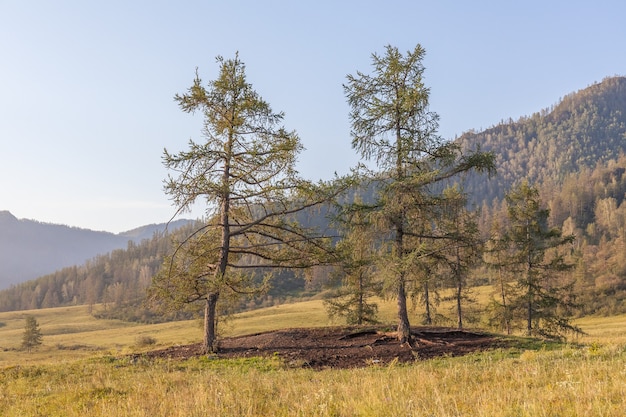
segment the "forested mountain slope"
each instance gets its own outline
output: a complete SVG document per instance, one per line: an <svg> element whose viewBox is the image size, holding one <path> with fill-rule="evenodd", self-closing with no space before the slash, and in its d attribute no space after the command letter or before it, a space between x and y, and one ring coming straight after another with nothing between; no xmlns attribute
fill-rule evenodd
<svg viewBox="0 0 626 417"><path fill-rule="evenodd" d="M476 206L481 208L481 228L484 235L488 234L494 219L501 221L506 217L506 206L503 202L503 197L513 184L525 179L539 189L542 202L550 211L549 223L576 237L569 260L576 266L572 273L575 282L577 299L580 304L579 314L601 313L610 314L626 312L626 78L614 77L567 96L552 108L514 122L503 123L480 133L468 133L461 138L466 143L481 144L482 148L495 153L498 173L493 179L469 178L466 190Z"/></svg>
<svg viewBox="0 0 626 417"><path fill-rule="evenodd" d="M156 231L150 239L143 239L139 244L130 239L124 249L116 249L108 253L96 256L81 265L66 267L36 279L21 283L0 291L0 311L8 311L45 308L67 305L91 305L104 302L107 316L142 321L161 321L164 317L157 317L154 313L142 307L146 289L153 277L161 267L166 256L171 255L177 245L201 226L201 222L189 222L168 232ZM277 277L277 287L257 303L273 304L273 299L280 296L283 301L287 295L299 293L305 289L304 279L296 276L292 273L286 272Z"/></svg>
<svg viewBox="0 0 626 417"><path fill-rule="evenodd" d="M581 172L585 168L590 169L616 159L626 151L626 77L613 77L566 96L557 105L516 121L510 120L479 133L470 132L463 135L458 139L467 146L480 145L484 151L491 151L495 153L498 175L486 182L484 178L470 177L466 187L472 201L480 206L484 201L491 203L494 198L501 199L506 191L518 180L525 179L539 187L546 185L559 186L569 174Z"/></svg>

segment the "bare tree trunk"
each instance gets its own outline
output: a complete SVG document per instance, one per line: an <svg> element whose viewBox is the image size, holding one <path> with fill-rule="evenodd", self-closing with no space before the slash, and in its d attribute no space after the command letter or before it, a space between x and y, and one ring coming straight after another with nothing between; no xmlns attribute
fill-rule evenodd
<svg viewBox="0 0 626 417"><path fill-rule="evenodd" d="M424 323L428 325L432 325L432 316L430 307L431 305L430 301L430 297L428 281L424 281L424 292L425 312L425 316Z"/></svg>
<svg viewBox="0 0 626 417"><path fill-rule="evenodd" d="M397 333L398 340L402 343L407 343L412 346L410 326L408 315L406 291L405 284L405 273L401 266L400 268L397 285L398 324ZM404 256L404 248L402 220L403 214L400 221L396 227L396 239L395 243L396 255L401 260Z"/></svg>
<svg viewBox="0 0 626 417"><path fill-rule="evenodd" d="M204 332L203 349L205 354L211 353L215 353L217 349L216 342L216 308L219 297L219 293L210 293L206 299L204 315Z"/></svg>
<svg viewBox="0 0 626 417"><path fill-rule="evenodd" d="M532 335L532 320L533 316L532 311L533 301L532 290L529 284L529 290L527 306L527 335L530 336Z"/></svg>
<svg viewBox="0 0 626 417"><path fill-rule="evenodd" d="M401 277L398 283L397 294L398 316L399 321L398 322L397 334L398 340L402 343L407 343L412 344L412 341L410 329L410 325L408 317L408 313L406 295L404 281L404 274L401 274Z"/></svg>
<svg viewBox="0 0 626 417"><path fill-rule="evenodd" d="M462 295L463 283L461 269L460 254L460 250L457 244L456 249L456 267L455 272L457 284L457 292L456 296L457 308L457 325L458 329L463 329L462 310Z"/></svg>
<svg viewBox="0 0 626 417"><path fill-rule="evenodd" d="M358 301L357 324L362 326L365 313L364 310L364 291L363 280L363 276L362 273L359 277L358 285L359 285L358 291L359 291L358 297L359 297Z"/></svg>
<svg viewBox="0 0 626 417"><path fill-rule="evenodd" d="M457 325L458 329L463 329L462 310L462 301L461 303L462 295L462 285L460 281L457 284L457 294L456 298L457 304Z"/></svg>
<svg viewBox="0 0 626 417"><path fill-rule="evenodd" d="M500 286L503 310L503 315L505 327L508 336L511 334L511 327L509 314L509 309L507 305L506 293L504 279L502 276L502 271L499 269Z"/></svg>
<svg viewBox="0 0 626 417"><path fill-rule="evenodd" d="M226 161L222 181L225 191L221 198L220 211L221 233L222 231L219 259L215 273L215 282L223 280L226 274L230 249L230 225L229 221L230 209L230 195L228 185L230 166L230 159ZM204 324L204 338L203 347L206 353L214 353L217 351L216 318L216 309L219 296L219 290L209 294L206 301ZM232 147L232 136L230 136L226 148L227 154L230 154Z"/></svg>
<svg viewBox="0 0 626 417"><path fill-rule="evenodd" d="M528 336L532 335L533 304L534 300L533 294L534 288L533 289L532 267L532 263L530 250L529 249L527 264L527 268L528 294L527 317L527 334ZM531 233L527 232L527 240L530 241L530 234ZM527 228L528 231L528 225Z"/></svg>
<svg viewBox="0 0 626 417"><path fill-rule="evenodd" d="M407 343L412 346L412 340L408 315L405 282L405 277L404 266L400 265L397 287L398 323L397 334L398 340L402 343ZM395 221L395 229L396 233L395 240L395 245L396 255L401 261L405 257L404 238L404 223L406 214L400 198L396 195L396 200L397 207L400 211ZM403 165L404 155L401 130L400 125L396 125L396 138L397 151L396 160L396 176L395 180L402 181L405 177L405 170Z"/></svg>

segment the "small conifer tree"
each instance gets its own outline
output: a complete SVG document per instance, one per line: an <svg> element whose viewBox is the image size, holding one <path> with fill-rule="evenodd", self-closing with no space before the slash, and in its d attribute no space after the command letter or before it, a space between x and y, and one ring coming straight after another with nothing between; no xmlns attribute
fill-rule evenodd
<svg viewBox="0 0 626 417"><path fill-rule="evenodd" d="M377 280L374 273L375 247L376 243L374 230L369 223L367 214L363 209L363 203L358 199L352 204L344 205L336 219L338 228L344 232L344 238L337 244L336 249L340 259L334 278L341 279L343 285L334 293L334 297L326 299L324 303L330 317L345 317L348 324L362 325L368 323L377 323L378 305L370 301L371 298L380 294L382 283Z"/></svg>
<svg viewBox="0 0 626 417"><path fill-rule="evenodd" d="M33 348L42 344L42 339L43 337L37 321L34 316L27 316L23 335L22 344L22 349L26 350L30 353Z"/></svg>
<svg viewBox="0 0 626 417"><path fill-rule="evenodd" d="M543 208L538 189L530 185L525 179L521 184L515 187L506 195L509 225L504 236L510 248L508 266L510 273L517 277L517 286L519 294L513 305L519 310L524 312L526 327L526 334L530 336L535 335L560 338L563 332L580 332L579 328L571 324L568 317L561 313L575 308L572 295L573 282L569 279L562 277L562 272L571 271L574 265L566 262L563 249L575 239L574 235L563 236L561 229L548 227L549 209Z"/></svg>

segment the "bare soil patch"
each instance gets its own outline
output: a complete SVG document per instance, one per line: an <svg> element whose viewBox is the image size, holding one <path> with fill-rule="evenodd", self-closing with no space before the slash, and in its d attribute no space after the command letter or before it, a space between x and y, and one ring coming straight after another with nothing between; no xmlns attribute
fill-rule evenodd
<svg viewBox="0 0 626 417"><path fill-rule="evenodd" d="M383 327L324 327L322 328L293 328L222 339L217 357L223 358L279 356L287 365L297 367L308 367L316 369L331 368L358 368L377 364L384 365L393 362L407 363L442 356L459 356L474 352L507 346L506 341L494 335L478 332L436 327L412 327L414 342L412 347L397 340L395 332ZM202 355L200 344L171 347L142 354L150 358L184 359Z"/></svg>

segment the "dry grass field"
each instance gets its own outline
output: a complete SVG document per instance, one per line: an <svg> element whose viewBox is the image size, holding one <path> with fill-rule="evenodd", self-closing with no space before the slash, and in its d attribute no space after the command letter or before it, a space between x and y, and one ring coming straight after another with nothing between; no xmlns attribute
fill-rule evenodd
<svg viewBox="0 0 626 417"><path fill-rule="evenodd" d="M347 370L316 370L290 366L277 357L232 359L227 360L203 357L181 360L151 360L129 354L180 344L192 343L201 340L201 328L196 320L153 325L131 324L113 320L96 320L81 306L36 311L0 313L0 416L326 416L623 416L626 408L626 316L605 318L591 317L576 321L587 334L562 344L550 344L522 339L516 347L476 353L462 357L446 357L407 364L394 363ZM232 336L276 329L342 324L329 321L320 300L284 305L241 314L222 324L223 336ZM37 318L44 336L42 346L31 354L18 350L27 313ZM381 305L381 315L392 321L393 303ZM147 347L140 342L146 336L157 342Z"/></svg>

